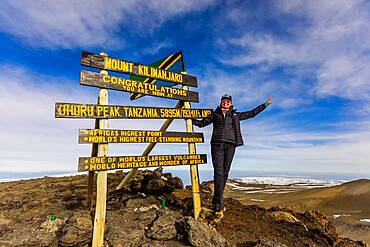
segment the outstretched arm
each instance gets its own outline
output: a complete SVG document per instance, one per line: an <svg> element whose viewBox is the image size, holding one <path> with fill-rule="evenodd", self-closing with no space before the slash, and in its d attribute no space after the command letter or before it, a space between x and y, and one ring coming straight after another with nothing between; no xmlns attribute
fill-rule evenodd
<svg viewBox="0 0 370 247"><path fill-rule="evenodd" d="M204 127L212 123L213 121L213 114L210 114L210 115L200 120L194 119L192 119L193 126L194 125L198 127Z"/></svg>
<svg viewBox="0 0 370 247"><path fill-rule="evenodd" d="M272 102L272 97L269 97L267 101L264 103L258 106L252 110L251 111L247 111L238 113L239 117L240 120L244 120L246 119L255 117L257 115L269 106Z"/></svg>

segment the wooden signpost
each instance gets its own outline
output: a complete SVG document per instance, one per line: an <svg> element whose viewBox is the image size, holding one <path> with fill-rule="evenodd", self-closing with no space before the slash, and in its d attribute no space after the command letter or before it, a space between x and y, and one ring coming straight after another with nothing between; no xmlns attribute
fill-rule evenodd
<svg viewBox="0 0 370 247"><path fill-rule="evenodd" d="M194 102L199 102L198 94L197 92L189 91L172 87L161 86L161 85L147 83L119 77L116 76L104 75L98 73L82 70L80 76L80 84L82 85L91 86L109 89L134 93L138 93L152 96L161 97L180 100L184 100Z"/></svg>
<svg viewBox="0 0 370 247"><path fill-rule="evenodd" d="M158 143L188 143L192 142L197 143L203 143L204 141L203 133L177 132L168 132L145 130L124 130L108 129L104 130L100 129L79 129L79 144L94 143L149 143L153 142Z"/></svg>
<svg viewBox="0 0 370 247"><path fill-rule="evenodd" d="M190 86L197 87L197 78L193 76L174 72L167 70L160 69L153 67L137 63L109 57L104 56L83 51L81 61L81 65L111 71L129 74L144 77L167 81Z"/></svg>
<svg viewBox="0 0 370 247"><path fill-rule="evenodd" d="M98 119L102 118L107 119L169 119L167 118L181 119L202 118L207 116L212 113L212 109L192 109L170 108L153 107L131 106L107 105L83 104L69 103L65 103L55 102L55 118L89 118Z"/></svg>
<svg viewBox="0 0 370 247"><path fill-rule="evenodd" d="M205 164L207 160L206 154L199 154L185 155L182 154L178 155L164 155L130 156L115 156L93 157L79 157L78 172L89 171L100 171L120 169L143 168L149 167L168 166L192 165L199 164Z"/></svg>
<svg viewBox="0 0 370 247"><path fill-rule="evenodd" d="M81 64L89 67L101 69L100 73L81 70L80 77L80 84L100 88L98 104L84 104L55 102L55 118L88 118L95 119L95 129L80 129L78 142L83 145L88 143L93 145L91 157L79 157L78 172L89 172L87 204L91 204L93 175L97 171L97 187L93 239L92 247L103 246L105 223L107 188L107 170L132 169L117 188L122 187L131 177L138 168L165 166L176 166L189 165L193 190L194 216L197 220L200 212L200 203L198 165L207 163L207 154L196 154L195 144L204 142L203 133L193 133L191 118L204 118L212 113L212 109L194 109L190 108L190 102L199 102L198 93L188 90L188 86L197 87L197 78L186 74L183 61L183 72L179 73L171 71L124 60L109 57L105 53L97 54L82 51ZM132 93L179 100L175 108L132 106L108 105L108 89ZM108 128L108 119L167 119L159 131L149 130L121 130ZM108 143L150 143L141 156L108 156ZM148 155L157 143L188 143L189 154L163 155ZM170 82L175 84L182 84L181 88L165 86L109 75L107 71L111 71L143 77L150 78L153 82L157 80ZM186 132L165 131L174 119L185 119L186 125ZM181 59L183 60L183 55L181 51Z"/></svg>

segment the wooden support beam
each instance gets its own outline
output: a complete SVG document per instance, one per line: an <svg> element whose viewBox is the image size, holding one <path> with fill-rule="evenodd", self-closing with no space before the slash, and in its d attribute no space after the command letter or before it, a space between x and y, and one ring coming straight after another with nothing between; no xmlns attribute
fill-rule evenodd
<svg viewBox="0 0 370 247"><path fill-rule="evenodd" d="M122 188L131 178L136 172L138 169L139 168L135 168L130 171L116 188L116 190L118 190ZM144 151L142 155L143 156L149 155L149 154L153 149L157 143L150 143ZM167 119L164 123L159 130L160 131L166 131L174 119ZM176 104L175 108L181 108L183 107L183 103L184 102L180 101Z"/></svg>
<svg viewBox="0 0 370 247"><path fill-rule="evenodd" d="M96 206L94 222L93 236L92 247L102 247L104 243L105 222L106 214L106 209L107 187L107 171L99 171L97 175L97 185ZM99 105L108 105L108 89L100 89L99 96ZM98 157L107 156L108 152L108 144L98 144ZM108 129L108 119L99 119L99 125L100 129ZM104 74L108 74L107 71L102 70L100 73ZM100 54L107 56L107 55L103 53Z"/></svg>
<svg viewBox="0 0 370 247"><path fill-rule="evenodd" d="M199 176L198 165L190 165L190 174L191 178L192 190L194 209L194 218L197 220L199 216L201 209L201 205L199 180ZM189 132L193 132L193 128L192 119L187 119L185 120L186 126L186 131ZM188 148L189 154L196 154L196 150L195 143L188 143ZM191 107L190 102L185 100L184 104L184 108L186 109L190 109ZM188 86L187 86L182 85L182 89L187 90L188 90ZM187 72L182 72L185 73Z"/></svg>
<svg viewBox="0 0 370 247"><path fill-rule="evenodd" d="M94 178L95 172L93 171L89 171L88 174L88 184L86 202L86 206L90 211L92 204L93 196L94 182ZM91 157L97 157L98 153L98 145L97 143L93 143L92 146ZM99 121L100 120L96 119L94 128L97 129L99 129ZM99 102L99 97L98 99L98 104Z"/></svg>

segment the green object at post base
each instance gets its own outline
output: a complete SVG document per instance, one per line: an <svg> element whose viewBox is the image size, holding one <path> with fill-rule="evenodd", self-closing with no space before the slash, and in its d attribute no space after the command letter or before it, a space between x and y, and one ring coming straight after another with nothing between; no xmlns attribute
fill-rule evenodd
<svg viewBox="0 0 370 247"><path fill-rule="evenodd" d="M56 216L54 215L52 215L50 219L50 221L55 221L56 220Z"/></svg>
<svg viewBox="0 0 370 247"><path fill-rule="evenodd" d="M162 201L161 205L163 209L166 208L165 200L162 200Z"/></svg>

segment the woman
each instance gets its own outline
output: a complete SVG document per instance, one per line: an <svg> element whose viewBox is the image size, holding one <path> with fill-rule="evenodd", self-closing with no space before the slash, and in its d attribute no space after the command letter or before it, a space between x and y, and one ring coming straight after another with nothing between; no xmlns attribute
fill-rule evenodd
<svg viewBox="0 0 370 247"><path fill-rule="evenodd" d="M211 153L214 171L214 193L212 202L215 209L215 218L222 218L225 209L223 195L231 165L235 152L235 147L244 145L240 125L240 121L254 117L264 110L269 105L272 103L272 96L264 103L249 111L241 112L237 112L237 110L233 108L232 99L232 95L226 94L221 97L221 103L212 114L200 120L193 119L193 125L200 127L204 127L213 123L213 131L211 139Z"/></svg>

